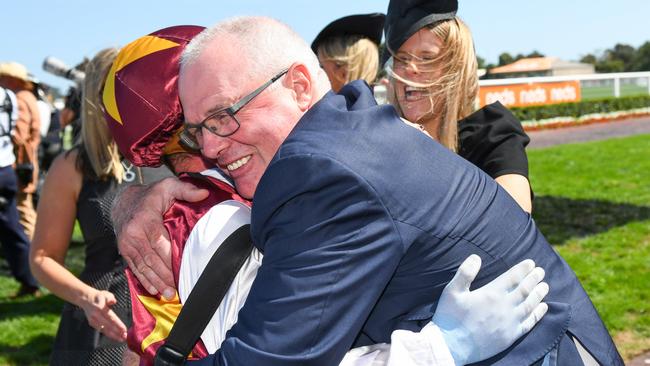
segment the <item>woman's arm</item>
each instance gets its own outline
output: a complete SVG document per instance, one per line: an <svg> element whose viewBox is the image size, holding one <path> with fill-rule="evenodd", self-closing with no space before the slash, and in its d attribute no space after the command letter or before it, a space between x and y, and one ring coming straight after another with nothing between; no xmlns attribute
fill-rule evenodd
<svg viewBox="0 0 650 366"><path fill-rule="evenodd" d="M505 189L522 208L525 212L531 213L532 209L531 188L528 179L522 175L518 174L505 174L495 178L495 181Z"/></svg>
<svg viewBox="0 0 650 366"><path fill-rule="evenodd" d="M75 168L76 152L60 155L54 162L47 175L38 207L38 219L36 224L35 235L30 250L30 266L33 274L41 284L59 297L83 309L90 325L103 332L106 336L121 341L125 340L126 334L126 327L110 308L116 301L114 297L110 292L98 290L86 284L80 280L64 267L64 259L68 249L76 215L76 207L82 183L81 173Z"/></svg>

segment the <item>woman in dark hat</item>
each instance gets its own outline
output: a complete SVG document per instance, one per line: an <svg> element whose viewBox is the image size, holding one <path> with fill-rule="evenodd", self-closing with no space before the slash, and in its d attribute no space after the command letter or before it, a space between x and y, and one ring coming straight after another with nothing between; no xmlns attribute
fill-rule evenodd
<svg viewBox="0 0 650 366"><path fill-rule="evenodd" d="M320 63L329 78L332 88L336 92L344 85L353 80L361 79L372 85L376 78L379 66L379 53L378 49L381 39L385 16L380 13L373 13L347 16L336 20L327 25L317 36L311 45L312 49L317 55Z"/></svg>
<svg viewBox="0 0 650 366"><path fill-rule="evenodd" d="M390 1L385 27L387 52L393 57L387 62L386 69L391 81L388 90L388 98L402 116L409 121L420 124L433 138L485 171L510 193L523 209L530 212L532 208L527 159L525 148L529 141L520 123L507 109L497 102L476 111L478 88L477 62L470 30L456 14L458 4L456 0L427 1L423 0Z"/></svg>
<svg viewBox="0 0 650 366"><path fill-rule="evenodd" d="M450 149L455 151L491 176L512 195L515 200L528 212L531 208L531 197L525 148L529 140L518 121L498 102L474 112L478 88L477 65L471 33L466 25L456 16L458 0L392 0L389 5L385 29L387 48L394 59L387 66L391 81L392 90L389 94L393 104L406 119L421 124L432 137ZM622 360L606 330L592 307L584 307L571 303L571 316L564 323L551 326L543 321L524 340L492 359L488 360L484 364L524 365L528 364L559 365L623 365ZM549 297L549 315L556 312L552 309L561 302L551 302L554 295L552 281ZM559 330L561 337L554 336L552 345L544 344L542 338Z"/></svg>

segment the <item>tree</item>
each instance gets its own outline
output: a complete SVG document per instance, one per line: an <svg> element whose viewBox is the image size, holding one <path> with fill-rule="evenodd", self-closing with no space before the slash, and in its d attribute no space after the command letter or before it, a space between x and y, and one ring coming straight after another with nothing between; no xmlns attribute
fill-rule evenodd
<svg viewBox="0 0 650 366"><path fill-rule="evenodd" d="M650 70L650 42L647 42L637 50L630 45L618 43L612 49L607 49L603 52L599 54L587 54L580 59L581 62L593 64L597 72L609 73L614 72L625 72L646 70Z"/></svg>
<svg viewBox="0 0 650 366"><path fill-rule="evenodd" d="M498 62L498 66L503 66L511 63L515 61L514 59L509 53L505 52L499 55Z"/></svg>
<svg viewBox="0 0 650 366"><path fill-rule="evenodd" d="M477 55L477 57L476 55L478 68L479 69L485 68L485 59Z"/></svg>
<svg viewBox="0 0 650 366"><path fill-rule="evenodd" d="M630 71L650 71L650 41L646 41L645 43L638 48L634 56L631 69Z"/></svg>
<svg viewBox="0 0 650 366"><path fill-rule="evenodd" d="M580 60L581 63L586 63L590 64L595 65L597 64L598 60L596 56L592 54L586 54L588 55L584 55Z"/></svg>
<svg viewBox="0 0 650 366"><path fill-rule="evenodd" d="M636 52L635 48L629 45L623 44L616 44L613 49L609 49L605 51L605 62L621 61L623 65L623 71L631 71L632 63Z"/></svg>
<svg viewBox="0 0 650 366"><path fill-rule="evenodd" d="M596 71L604 73L625 72L625 63L621 60L604 60L606 61L601 61L596 64Z"/></svg>
<svg viewBox="0 0 650 366"><path fill-rule="evenodd" d="M607 73L618 72L645 71L650 71L650 41L647 41L637 49L630 45L621 43L617 43L613 48L600 52L586 54L580 58L580 62L586 63L594 65L597 72ZM498 60L498 65L486 65L484 59L478 57L479 65L488 69L498 66L503 66L514 62L523 58L546 57L540 51L534 50L527 55L521 54L513 55L507 52L500 53Z"/></svg>

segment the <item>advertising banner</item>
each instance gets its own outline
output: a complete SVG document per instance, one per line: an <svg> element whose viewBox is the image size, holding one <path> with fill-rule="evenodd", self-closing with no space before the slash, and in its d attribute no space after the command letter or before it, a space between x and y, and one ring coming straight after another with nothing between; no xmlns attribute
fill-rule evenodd
<svg viewBox="0 0 650 366"><path fill-rule="evenodd" d="M479 102L481 106L499 101L507 107L514 107L551 104L570 102L577 102L581 100L581 95L580 82L576 80L572 81L541 83L518 84L491 86L481 86L479 92Z"/></svg>

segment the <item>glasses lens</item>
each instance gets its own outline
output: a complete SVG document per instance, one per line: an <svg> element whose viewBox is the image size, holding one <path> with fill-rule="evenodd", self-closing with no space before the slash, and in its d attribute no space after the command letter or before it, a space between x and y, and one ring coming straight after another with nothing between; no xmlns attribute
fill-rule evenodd
<svg viewBox="0 0 650 366"><path fill-rule="evenodd" d="M227 113L223 112L215 115L207 119L204 123L204 127L214 134L218 136L225 137L231 135L238 129L239 125L237 121L234 117Z"/></svg>
<svg viewBox="0 0 650 366"><path fill-rule="evenodd" d="M195 134L199 128L186 127L179 135L179 140L181 144L190 149L195 150L200 150L200 147L196 138Z"/></svg>

